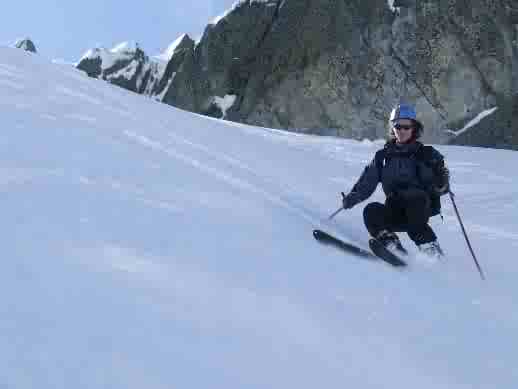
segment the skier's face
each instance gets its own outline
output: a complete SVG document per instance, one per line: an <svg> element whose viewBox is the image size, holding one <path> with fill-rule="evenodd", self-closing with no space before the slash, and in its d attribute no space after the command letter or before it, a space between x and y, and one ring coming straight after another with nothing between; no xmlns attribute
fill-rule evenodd
<svg viewBox="0 0 518 389"><path fill-rule="evenodd" d="M393 127L393 131L395 136L398 143L407 143L412 139L413 133L415 129L415 125L413 121L409 119L400 119L394 123Z"/></svg>

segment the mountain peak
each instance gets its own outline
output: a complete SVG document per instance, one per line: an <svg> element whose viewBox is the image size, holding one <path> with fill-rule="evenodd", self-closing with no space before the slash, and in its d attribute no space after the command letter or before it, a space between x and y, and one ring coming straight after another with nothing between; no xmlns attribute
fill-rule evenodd
<svg viewBox="0 0 518 389"><path fill-rule="evenodd" d="M118 44L111 49L109 50L113 53L133 53L140 49L140 48L137 42L133 41L125 41Z"/></svg>
<svg viewBox="0 0 518 389"><path fill-rule="evenodd" d="M13 45L13 47L25 50L26 51L34 53L37 53L36 47L30 38L23 38L22 39L18 39Z"/></svg>
<svg viewBox="0 0 518 389"><path fill-rule="evenodd" d="M182 49L191 46L193 41L189 36L190 35L184 33L184 34L180 35L176 40L171 43L165 51L155 57L161 60L168 62L172 58L174 54L177 49Z"/></svg>

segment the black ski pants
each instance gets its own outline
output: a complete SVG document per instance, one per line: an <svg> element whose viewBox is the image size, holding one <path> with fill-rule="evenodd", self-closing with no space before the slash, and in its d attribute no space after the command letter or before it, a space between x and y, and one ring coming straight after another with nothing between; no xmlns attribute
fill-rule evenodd
<svg viewBox="0 0 518 389"><path fill-rule="evenodd" d="M425 191L418 189L411 189L400 192L395 195L387 197L385 204L376 202L370 203L365 207L363 213L365 225L371 236L375 237L383 230L388 230L392 232L406 232L411 240L417 245L434 241L438 238L428 223L431 212L431 203L429 195Z"/></svg>

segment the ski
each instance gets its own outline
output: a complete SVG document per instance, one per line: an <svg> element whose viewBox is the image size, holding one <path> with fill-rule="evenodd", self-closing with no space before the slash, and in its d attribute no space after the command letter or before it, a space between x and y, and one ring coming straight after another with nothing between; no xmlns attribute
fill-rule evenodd
<svg viewBox="0 0 518 389"><path fill-rule="evenodd" d="M400 258L386 249L379 241L372 239L368 242L372 252L369 251L335 237L326 232L316 229L318 230L313 230L313 235L315 239L321 243L334 246L354 255L364 258L369 259L383 260L384 261L395 267L402 267L408 264Z"/></svg>
<svg viewBox="0 0 518 389"><path fill-rule="evenodd" d="M367 258L374 259L378 258L375 255L368 251L352 244L346 242L331 235L326 232L317 229L313 231L313 235L316 240L324 244L328 244L334 246L352 254L362 257Z"/></svg>
<svg viewBox="0 0 518 389"><path fill-rule="evenodd" d="M379 241L377 239L371 238L369 241L369 246L373 252L377 256L381 259L390 264L396 267L402 267L407 266L407 263L398 256L390 251Z"/></svg>

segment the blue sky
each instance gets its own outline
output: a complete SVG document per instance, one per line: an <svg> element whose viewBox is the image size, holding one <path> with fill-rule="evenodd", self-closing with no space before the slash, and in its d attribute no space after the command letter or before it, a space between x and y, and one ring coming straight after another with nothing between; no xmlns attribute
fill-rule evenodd
<svg viewBox="0 0 518 389"><path fill-rule="evenodd" d="M111 47L123 41L136 41L150 55L157 54L164 49L182 33L187 33L194 39L201 35L208 22L232 6L236 0L151 0L136 3L126 0L91 0L87 1L67 0L39 0L21 1L3 1L2 8L2 21L0 25L0 44L7 45L13 43L17 38L30 37L35 43L40 54L51 59L77 60L87 50L97 45Z"/></svg>

